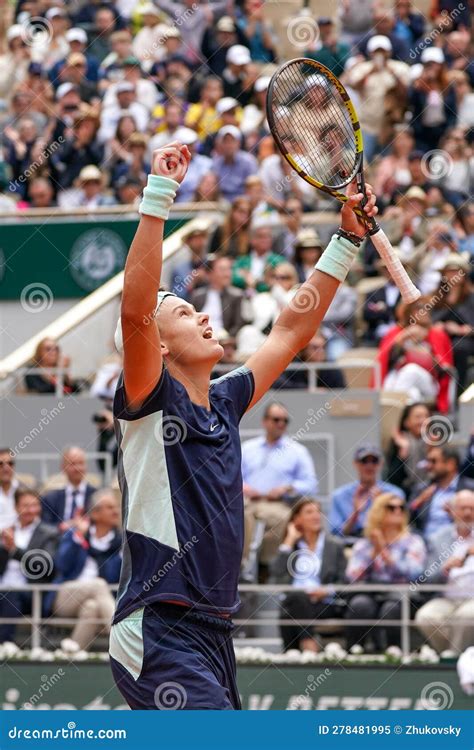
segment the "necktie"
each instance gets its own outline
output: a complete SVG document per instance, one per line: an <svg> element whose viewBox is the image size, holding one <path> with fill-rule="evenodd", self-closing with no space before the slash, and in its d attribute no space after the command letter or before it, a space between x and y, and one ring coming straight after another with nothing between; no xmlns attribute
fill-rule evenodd
<svg viewBox="0 0 474 750"><path fill-rule="evenodd" d="M77 506L76 502L78 494L78 490L73 490L72 495L72 501L70 518L74 518L77 510Z"/></svg>

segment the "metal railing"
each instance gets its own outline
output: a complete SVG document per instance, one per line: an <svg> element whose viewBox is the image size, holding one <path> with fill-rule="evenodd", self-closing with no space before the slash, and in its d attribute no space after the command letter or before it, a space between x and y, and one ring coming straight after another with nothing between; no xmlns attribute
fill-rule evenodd
<svg viewBox="0 0 474 750"><path fill-rule="evenodd" d="M322 389L317 387L317 374L319 371L336 370L359 370L365 368L372 371L374 388L379 390L381 386L381 374L380 363L376 360L361 357L360 359L340 360L317 363L311 362L293 362L288 365L283 374L295 371L306 371L308 374L308 385L307 389L303 388L296 390L315 392ZM239 363L225 364L218 363L214 368L214 372L223 374L232 370L242 365L240 361ZM350 383L340 390L345 390L351 387Z"/></svg>
<svg viewBox="0 0 474 750"><path fill-rule="evenodd" d="M418 624L410 618L410 605L412 594L423 593L446 592L446 584L424 584L417 586L410 584L368 584L354 583L352 584L331 584L331 589L346 596L358 593L381 593L385 592L399 595L401 604L401 620L377 619L368 619L322 618L318 620L298 620L298 625L314 625L321 622L325 626L340 626L342 630L352 626L366 626L369 631L374 627L399 627L401 631L401 650L404 657L410 655L410 628ZM28 624L31 628L31 648L41 647L41 627L45 625L59 627L77 624L77 618L54 617L42 618L42 596L44 592L60 590L63 584L26 584L22 586L4 586L0 585L0 592L11 591L32 592L32 610L30 615L14 618L0 618L0 624ZM269 584L240 584L239 593L258 593L269 597L273 595L305 590L287 585ZM295 625L295 619L280 619L279 612L277 616L264 619L256 617L242 619L236 618L232 621L238 626L251 624L272 626ZM88 622L100 625L108 624L104 619L88 618ZM118 585L109 585L110 592L117 591ZM458 619L459 624L474 621Z"/></svg>

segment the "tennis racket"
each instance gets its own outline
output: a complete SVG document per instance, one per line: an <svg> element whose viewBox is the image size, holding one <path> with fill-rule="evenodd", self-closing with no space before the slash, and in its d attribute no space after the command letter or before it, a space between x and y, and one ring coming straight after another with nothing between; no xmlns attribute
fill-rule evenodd
<svg viewBox="0 0 474 750"><path fill-rule="evenodd" d="M358 191L364 195L363 205L367 201L363 169L363 145L361 128L353 105L343 85L326 67L310 59L298 58L284 64L273 75L268 88L266 106L268 123L273 137L284 158L305 181L342 202L348 199L342 191L352 180L356 180ZM355 212L364 220L375 247L385 263L405 302L414 302L420 295L420 291L414 286L387 237L374 218L368 216L359 208Z"/></svg>

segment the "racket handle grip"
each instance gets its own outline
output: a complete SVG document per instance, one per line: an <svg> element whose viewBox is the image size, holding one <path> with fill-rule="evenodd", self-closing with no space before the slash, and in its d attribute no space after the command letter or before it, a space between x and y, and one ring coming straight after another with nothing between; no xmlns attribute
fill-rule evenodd
<svg viewBox="0 0 474 750"><path fill-rule="evenodd" d="M377 230L371 237L373 243L380 256L384 261L394 282L398 288L404 302L409 303L413 302L421 296L421 292L417 288L412 282L386 235L382 229L377 226Z"/></svg>

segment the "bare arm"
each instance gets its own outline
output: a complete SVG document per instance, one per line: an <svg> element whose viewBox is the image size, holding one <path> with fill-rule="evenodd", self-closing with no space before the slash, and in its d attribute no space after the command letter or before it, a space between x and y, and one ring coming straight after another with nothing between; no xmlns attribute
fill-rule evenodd
<svg viewBox="0 0 474 750"><path fill-rule="evenodd" d="M253 374L255 382L255 392L249 408L255 405L298 353L306 346L320 325L339 285L339 281L328 274L315 270L306 282L300 286L296 294L287 306L283 309L267 339L259 350L250 357L246 364ZM366 225L359 221L352 209L359 204L362 197L352 185L347 193L351 196L341 210L341 225L345 230L353 232L362 237L366 232ZM377 210L371 187L367 185L368 200L364 210L368 216L376 216Z"/></svg>
<svg viewBox="0 0 474 750"><path fill-rule="evenodd" d="M143 214L133 241L126 261L121 311L121 318L124 354L124 381L128 404L131 409L137 409L151 392L160 378L162 367L162 359L159 332L153 316L156 305L161 275L164 220ZM174 143L155 152L153 159L153 174L169 177L181 182L186 172L190 156L187 148ZM176 163L171 160L179 153L180 169L176 169Z"/></svg>

